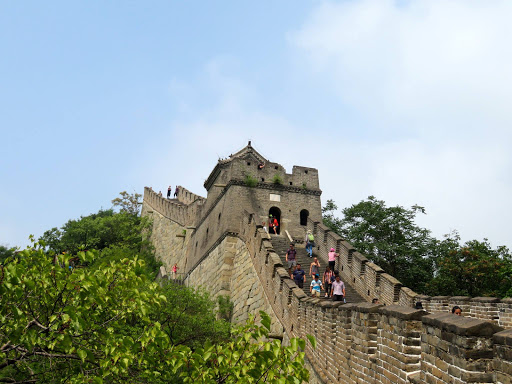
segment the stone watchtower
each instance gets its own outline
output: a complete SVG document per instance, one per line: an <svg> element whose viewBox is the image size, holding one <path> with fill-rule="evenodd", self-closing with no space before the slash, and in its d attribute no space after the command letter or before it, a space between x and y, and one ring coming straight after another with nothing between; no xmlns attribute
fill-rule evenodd
<svg viewBox="0 0 512 384"><path fill-rule="evenodd" d="M261 222L268 221L269 214L277 218L280 224L280 230L284 231L288 230L292 235L298 236L302 235L307 224L307 217L321 220L321 208L319 183L317 170L313 168L294 166L291 174L287 174L282 165L267 160L254 149L250 142L247 146L227 159L219 161L207 179L204 184L208 194L207 201L214 202L224 189L229 188L226 192L225 197L229 203L225 208L226 213L235 220L237 211L244 209L258 214Z"/></svg>
<svg viewBox="0 0 512 384"><path fill-rule="evenodd" d="M282 165L268 160L255 150L249 141L248 145L228 158L219 160L203 185L207 191L207 197L203 198L181 187L177 199L167 199L159 197L151 188L146 187L142 214L151 216L154 222L152 240L158 258L169 268L177 261L181 272L186 274L195 268L201 260L226 236L235 235L239 233L242 220L248 213L252 214L257 224L268 223L269 214L278 219L279 225L279 235L285 236L286 230L295 239L304 239L308 220L321 221L321 206L318 173L317 169L306 167L294 166L290 175ZM183 234L182 240L176 239Z"/></svg>
<svg viewBox="0 0 512 384"><path fill-rule="evenodd" d="M238 233L244 212L256 213L258 224L267 223L270 214L279 221L279 233L283 235L287 230L293 238L303 238L309 217L316 221L321 221L321 207L318 171L314 168L294 166L291 174L288 174L282 165L269 161L254 149L250 142L243 149L218 162L203 185L207 191L207 197L193 221L194 232L191 237L187 257L188 268L192 268L206 252L224 233Z"/></svg>

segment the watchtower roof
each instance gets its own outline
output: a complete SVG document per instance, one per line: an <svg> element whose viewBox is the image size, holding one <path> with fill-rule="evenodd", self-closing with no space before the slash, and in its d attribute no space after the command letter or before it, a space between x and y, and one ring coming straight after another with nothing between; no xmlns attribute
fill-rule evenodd
<svg viewBox="0 0 512 384"><path fill-rule="evenodd" d="M250 140L247 145L243 148L234 154L230 154L229 158L223 159L219 159L218 162L204 183L204 186L208 191L211 186L222 169L230 163L235 159L242 159L253 158L257 161L262 163L266 163L269 161L252 147Z"/></svg>

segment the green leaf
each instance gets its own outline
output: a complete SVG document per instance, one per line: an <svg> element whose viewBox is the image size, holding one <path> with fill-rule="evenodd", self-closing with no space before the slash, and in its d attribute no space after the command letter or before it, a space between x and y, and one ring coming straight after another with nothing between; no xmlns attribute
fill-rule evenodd
<svg viewBox="0 0 512 384"><path fill-rule="evenodd" d="M261 320L261 324L268 330L270 331L271 327L271 319L269 315L262 311L260 311Z"/></svg>
<svg viewBox="0 0 512 384"><path fill-rule="evenodd" d="M316 338L313 336L309 334L306 335L308 339L311 344L313 349L316 349Z"/></svg>
<svg viewBox="0 0 512 384"><path fill-rule="evenodd" d="M83 363L84 361L85 363L85 360L87 356L87 352L85 350L79 349L77 350L77 354Z"/></svg>

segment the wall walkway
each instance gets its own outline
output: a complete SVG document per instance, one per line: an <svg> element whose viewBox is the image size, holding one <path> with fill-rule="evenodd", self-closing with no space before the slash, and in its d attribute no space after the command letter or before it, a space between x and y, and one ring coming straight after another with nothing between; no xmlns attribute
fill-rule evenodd
<svg viewBox="0 0 512 384"><path fill-rule="evenodd" d="M307 228L312 231L315 237L316 253L321 261L326 265L330 248L335 248L340 257L341 268L338 268L343 280L350 283L362 297L369 301L373 298L379 298L380 302L387 305L397 305L413 307L417 301L421 301L424 309L432 313L441 312L446 313L455 305L461 306L464 316L490 321L505 328L512 328L512 299L501 299L490 297L484 297L438 296L432 297L419 294L404 286L394 277L386 273L377 265L371 262L362 254L356 251L351 244L319 222L308 219Z"/></svg>
<svg viewBox="0 0 512 384"><path fill-rule="evenodd" d="M318 222L308 222L308 227L314 230L319 256L325 258L330 247L334 247L340 253L343 279L350 281L360 294L368 298L380 297L385 306L368 303L345 304L309 298L292 281L254 214L244 212L238 233L224 233L188 274L188 282L193 285L201 285L215 295L226 294L235 302L234 317L240 322L250 313L265 309L274 319L273 332L282 334L285 342L292 337L305 337L309 333L317 338L318 344L315 350L308 346L305 352L316 382L331 383L466 383L470 382L491 383L512 383L512 330L504 330L500 324L510 326L507 319L511 312L511 303L494 299L430 298L418 295L371 263L348 243ZM158 220L171 221L183 229L186 219L181 222L181 208L169 205L151 196L145 209L159 212ZM454 300L472 317L459 317L446 312ZM420 299L432 313L413 309L411 304ZM166 225L163 221L158 230L163 230ZM186 257L184 252L173 257ZM165 236L160 234L154 232L152 236Z"/></svg>

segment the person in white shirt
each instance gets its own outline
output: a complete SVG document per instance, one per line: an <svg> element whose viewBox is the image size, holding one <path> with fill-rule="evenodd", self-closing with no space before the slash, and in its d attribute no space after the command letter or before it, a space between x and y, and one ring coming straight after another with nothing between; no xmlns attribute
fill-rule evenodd
<svg viewBox="0 0 512 384"><path fill-rule="evenodd" d="M334 301L343 301L343 300L345 296L345 286L338 273L336 276L335 280L332 284L331 295Z"/></svg>

